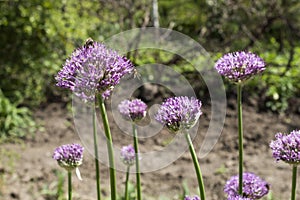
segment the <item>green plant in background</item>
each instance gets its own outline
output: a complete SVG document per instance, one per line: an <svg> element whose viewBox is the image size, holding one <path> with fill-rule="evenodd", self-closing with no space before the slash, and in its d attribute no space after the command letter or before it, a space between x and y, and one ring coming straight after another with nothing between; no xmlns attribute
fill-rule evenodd
<svg viewBox="0 0 300 200"><path fill-rule="evenodd" d="M31 115L31 113L29 109L25 107L19 107L15 104L11 103L9 99L5 97L3 93L0 88L0 137L1 139L5 139L9 137L22 137L26 135L28 133L34 133L37 129L38 127Z"/></svg>
<svg viewBox="0 0 300 200"><path fill-rule="evenodd" d="M70 1L56 1L46 0L42 2L34 0L28 1L2 1L0 9L0 28L1 32L0 37L0 53L2 56L0 60L0 69L1 88L6 97L13 103L25 105L31 108L38 105L42 102L55 98L60 98L63 92L54 87L54 76L60 67L62 58L66 58L73 50L77 46L83 42L83 38L93 37L99 40L103 40L107 37L123 30L121 28L132 22L127 22L123 25L119 23L118 17L127 15L127 9L116 5L111 5L104 2L84 0L79 3L75 3ZM133 14L140 18L142 11L137 12ZM142 1L137 4L143 4L142 8L146 7L146 3ZM123 12L110 12L117 9Z"/></svg>
<svg viewBox="0 0 300 200"><path fill-rule="evenodd" d="M5 148L1 147L3 148L0 148L0 198L3 190L5 190L7 178L7 176L11 176L15 171L15 166L17 161L19 161L21 157L19 153L13 150Z"/></svg>
<svg viewBox="0 0 300 200"><path fill-rule="evenodd" d="M64 190L64 186L65 174L58 170L55 170L53 171L56 177L57 177L57 181L55 181L49 184L45 184L40 194L44 196L46 200L66 200L65 196L64 195L65 191Z"/></svg>
<svg viewBox="0 0 300 200"><path fill-rule="evenodd" d="M267 200L275 200L274 196L272 192L273 191L270 191L267 196Z"/></svg>
<svg viewBox="0 0 300 200"><path fill-rule="evenodd" d="M216 174L217 176L217 174L221 175L226 173L228 171L228 167L227 169L226 167L223 163L220 167L215 170L214 174Z"/></svg>
<svg viewBox="0 0 300 200"><path fill-rule="evenodd" d="M128 196L128 200L135 200L137 199L136 192L136 188L134 184L133 184L129 181L128 180L127 192ZM125 200L126 198L125 196L121 198L118 199L122 200Z"/></svg>
<svg viewBox="0 0 300 200"><path fill-rule="evenodd" d="M300 72L300 47L295 47L293 55L293 61L291 60L289 52L283 52L278 54L276 51L267 51L262 54L262 56L266 61L266 62L270 67L266 70L266 74L262 74L262 80L264 85L267 86L266 98L266 106L274 111L282 112L288 109L289 104L289 100L296 97L300 95L300 78L299 80ZM277 44L274 42L274 47Z"/></svg>
<svg viewBox="0 0 300 200"><path fill-rule="evenodd" d="M182 185L183 191L183 193L181 197L179 198L183 200L185 196L190 194L190 191L188 185L186 181L183 181Z"/></svg>
<svg viewBox="0 0 300 200"><path fill-rule="evenodd" d="M56 195L56 196L58 200L62 200L63 199L64 191L63 187L65 178L65 175L62 173L58 171L57 170L56 174L58 178L57 186Z"/></svg>

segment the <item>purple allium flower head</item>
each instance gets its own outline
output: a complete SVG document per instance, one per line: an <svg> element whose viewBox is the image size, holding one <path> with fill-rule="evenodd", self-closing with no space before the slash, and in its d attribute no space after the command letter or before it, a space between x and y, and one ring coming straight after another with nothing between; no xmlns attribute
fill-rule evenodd
<svg viewBox="0 0 300 200"><path fill-rule="evenodd" d="M121 102L118 106L120 112L125 119L131 120L135 121L135 122L140 120L146 116L146 112L147 106L144 102L139 99L134 99L132 100L125 100Z"/></svg>
<svg viewBox="0 0 300 200"><path fill-rule="evenodd" d="M226 199L229 200L253 200L251 199L246 197L238 196L230 196Z"/></svg>
<svg viewBox="0 0 300 200"><path fill-rule="evenodd" d="M57 82L57 86L64 88L68 88L75 93L75 95L88 102L94 101L96 94L101 94L103 98L109 97L111 92L115 86L119 83L121 78L126 74L133 72L134 68L133 64L126 58L119 55L116 51L109 49L102 44L97 42L93 42L92 44L82 46L74 51L69 59L67 59L62 69L60 70L55 78Z"/></svg>
<svg viewBox="0 0 300 200"><path fill-rule="evenodd" d="M295 130L290 133L291 134L287 134L277 133L275 136L276 140L272 141L271 140L270 147L273 152L273 156L276 160L277 161L281 160L287 163L292 164L300 164L300 132L299 130Z"/></svg>
<svg viewBox="0 0 300 200"><path fill-rule="evenodd" d="M62 167L68 170L72 170L76 168L82 164L83 156L83 152L84 148L81 145L77 144L65 144L67 145L63 145L56 148L53 154L53 159L57 160L58 164Z"/></svg>
<svg viewBox="0 0 300 200"><path fill-rule="evenodd" d="M239 52L228 53L222 56L215 64L215 68L218 72L220 74L224 76L231 81L238 83L240 83L252 77L253 76L262 72L265 70L265 63L262 58L261 58L255 54L250 52L241 51Z"/></svg>
<svg viewBox="0 0 300 200"><path fill-rule="evenodd" d="M201 114L202 114L201 109L201 102L197 99L193 97L189 98L185 96L182 96L178 97L172 97L167 99L163 102L155 116L155 119L159 122L164 125L170 130L174 132L176 132L183 129L189 129L194 126Z"/></svg>
<svg viewBox="0 0 300 200"><path fill-rule="evenodd" d="M185 196L184 200L200 200L200 197L196 195L194 196Z"/></svg>
<svg viewBox="0 0 300 200"><path fill-rule="evenodd" d="M268 194L269 190L269 184L265 181L263 180L259 177L252 173L247 172L243 172L243 193L242 197L253 199L259 199ZM224 192L228 194L229 197L234 197L239 196L238 191L239 184L238 183L238 176L233 176L227 181L225 186L224 188Z"/></svg>
<svg viewBox="0 0 300 200"><path fill-rule="evenodd" d="M124 164L130 166L134 164L135 162L136 154L134 149L132 145L127 145L129 146L123 146L121 150L121 159Z"/></svg>

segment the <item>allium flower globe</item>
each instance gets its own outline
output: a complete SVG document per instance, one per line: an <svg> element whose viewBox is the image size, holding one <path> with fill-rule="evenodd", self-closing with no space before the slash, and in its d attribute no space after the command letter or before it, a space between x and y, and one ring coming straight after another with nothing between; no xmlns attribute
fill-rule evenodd
<svg viewBox="0 0 300 200"><path fill-rule="evenodd" d="M255 54L250 52L240 51L242 52L235 52L226 54L218 60L215 64L215 68L218 72L218 73L222 75L228 79L233 82L240 83L252 77L253 76L262 72L265 70L265 63L262 58L261 58Z"/></svg>
<svg viewBox="0 0 300 200"><path fill-rule="evenodd" d="M63 145L56 148L53 154L53 159L55 159L61 167L62 167L69 171L70 170L72 170L76 168L82 164L83 156L83 152L84 148L81 145L77 144L65 144L67 145Z"/></svg>
<svg viewBox="0 0 300 200"><path fill-rule="evenodd" d="M121 150L121 159L124 164L128 166L130 166L134 164L135 163L136 155L134 148L132 145L127 145L129 146L123 146Z"/></svg>
<svg viewBox="0 0 300 200"><path fill-rule="evenodd" d="M270 147L273 152L273 156L276 160L277 161L281 160L287 163L292 164L296 164L296 165L300 164L300 131L298 130L293 130L290 134L286 134L278 133L275 136L276 140L272 141L271 140Z"/></svg>
<svg viewBox="0 0 300 200"><path fill-rule="evenodd" d="M139 99L134 99L132 100L125 100L121 102L118 106L120 112L123 117L128 120L138 121L142 119L146 116L147 105L142 101Z"/></svg>
<svg viewBox="0 0 300 200"><path fill-rule="evenodd" d="M200 200L200 197L195 195L196 196L191 197L193 196L185 196L184 200Z"/></svg>
<svg viewBox="0 0 300 200"><path fill-rule="evenodd" d="M155 119L166 127L173 132L177 132L181 130L187 130L193 127L202 113L201 110L201 102L197 99L193 97L190 98L185 96L181 96L179 97L172 97L167 99L163 102L155 116Z"/></svg>
<svg viewBox="0 0 300 200"><path fill-rule="evenodd" d="M269 190L269 184L265 181L263 180L259 177L252 173L247 172L243 172L243 193L242 197L253 199L259 199L268 194ZM228 197L234 197L239 196L238 192L239 190L239 186L238 182L239 178L238 176L233 176L227 181L225 186L224 188L224 192L228 194Z"/></svg>
<svg viewBox="0 0 300 200"><path fill-rule="evenodd" d="M116 51L109 49L101 43L95 42L82 46L74 51L69 59L67 59L62 69L58 73L56 77L57 85L58 86L63 88L67 88L74 92L76 96L80 97L82 100L90 102L95 100L95 94L101 94L103 98L109 97L111 92L115 86L119 83L121 78L126 74L133 72L134 68L133 64L126 58L119 55Z"/></svg>

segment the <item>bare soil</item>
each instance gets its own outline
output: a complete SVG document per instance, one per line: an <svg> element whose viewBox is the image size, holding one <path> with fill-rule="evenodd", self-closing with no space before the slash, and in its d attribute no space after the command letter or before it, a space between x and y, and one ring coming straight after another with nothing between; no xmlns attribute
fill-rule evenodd
<svg viewBox="0 0 300 200"><path fill-rule="evenodd" d="M73 124L73 120L70 113L63 104L52 103L34 113L36 118L44 124L45 130L37 133L33 136L19 142L1 144L0 159L0 199L7 200L29 200L58 199L55 195L58 185L58 174L63 174L66 179L66 174L51 157L55 148L60 145L70 143L81 143ZM275 163L268 145L276 132L288 132L299 127L300 116L296 114L284 116L266 112L258 112L255 105L244 105L243 109L244 123L244 149L245 171L254 172L269 183L275 200L285 200L290 198L291 178L291 167L283 162ZM213 149L206 157L199 159L200 164L204 178L205 186L208 200L215 200L226 199L223 189L226 181L232 176L238 174L238 145L236 108L234 102L228 103L225 125L222 134ZM180 158L165 168L149 173L141 174L144 200L159 199L178 199L183 192L183 181L187 184L191 194L195 194L197 190L197 180L190 155L187 150ZM94 157L85 151L83 166L79 167L84 181L80 181L74 176L73 181L74 199L87 200L96 200L95 174L94 169ZM197 136L193 142L198 151L202 142L204 129L208 128L210 107L203 105L203 114L200 119L200 127ZM163 136L151 139L140 139L140 150L145 151L150 148L163 146ZM101 179L103 196L109 196L109 178L107 166L101 164ZM115 124L111 121L114 145L122 145L124 140ZM117 171L118 193L123 194L124 187L125 173ZM133 173L129 179L134 185L135 177ZM68 190L66 180L63 186L64 191ZM296 193L300 199L300 187ZM131 141L125 139L125 143ZM163 134L167 136L166 130Z"/></svg>

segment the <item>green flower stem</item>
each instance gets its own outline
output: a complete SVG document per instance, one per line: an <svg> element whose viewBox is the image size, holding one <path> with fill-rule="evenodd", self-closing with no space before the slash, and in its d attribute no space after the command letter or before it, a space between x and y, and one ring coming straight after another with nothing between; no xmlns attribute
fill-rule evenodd
<svg viewBox="0 0 300 200"><path fill-rule="evenodd" d="M291 196L291 200L296 200L296 192L297 176L297 165L293 165L293 169L291 170L293 170L292 175L292 185Z"/></svg>
<svg viewBox="0 0 300 200"><path fill-rule="evenodd" d="M99 161L98 148L98 143L96 123L96 108L94 108L93 111L93 129L94 145L95 161L96 178L97 195L97 200L101 200L100 179Z"/></svg>
<svg viewBox="0 0 300 200"><path fill-rule="evenodd" d="M68 200L72 200L72 170L68 170Z"/></svg>
<svg viewBox="0 0 300 200"><path fill-rule="evenodd" d="M142 200L141 186L140 175L139 162L139 158L138 154L139 156L138 145L138 140L136 127L135 123L132 123L133 134L134 138L134 147L136 155L136 163L135 161L136 169L136 174L137 190L137 200Z"/></svg>
<svg viewBox="0 0 300 200"><path fill-rule="evenodd" d="M192 158L195 169L197 176L198 184L200 192L200 196L201 200L205 200L205 192L203 180L201 171L197 157L194 147L191 140L190 136L188 132L185 133L185 134L187 142L188 142L189 148Z"/></svg>
<svg viewBox="0 0 300 200"><path fill-rule="evenodd" d="M242 114L242 84L238 84L237 87L237 94L238 112L238 124L239 142L239 194L242 195L243 193L243 131Z"/></svg>
<svg viewBox="0 0 300 200"><path fill-rule="evenodd" d="M107 147L109 160L110 172L110 177L111 195L111 200L115 200L117 199L116 180L115 168L114 161L114 157L113 144L110 129L108 120L107 115L106 109L105 107L104 100L100 94L98 97L100 109L100 111L103 122L104 129L106 137Z"/></svg>
<svg viewBox="0 0 300 200"><path fill-rule="evenodd" d="M129 187L129 180L130 166L128 166L127 169L126 175L125 190L125 200L129 200L128 185Z"/></svg>

